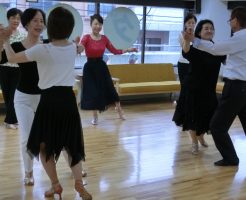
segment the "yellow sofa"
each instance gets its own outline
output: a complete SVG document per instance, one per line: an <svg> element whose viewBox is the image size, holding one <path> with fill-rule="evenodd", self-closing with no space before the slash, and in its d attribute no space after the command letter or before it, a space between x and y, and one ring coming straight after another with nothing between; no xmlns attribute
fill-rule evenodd
<svg viewBox="0 0 246 200"><path fill-rule="evenodd" d="M0 88L0 104L4 103L3 94L2 95L2 90Z"/></svg>
<svg viewBox="0 0 246 200"><path fill-rule="evenodd" d="M221 94L224 86L224 82L219 82L221 81L217 82L216 89L216 93Z"/></svg>
<svg viewBox="0 0 246 200"><path fill-rule="evenodd" d="M116 89L120 96L129 95L151 94L166 93L171 93L180 91L180 82L175 80L176 78L173 67L173 64L167 63L161 63L157 64L116 64L108 66L112 77L115 84Z"/></svg>

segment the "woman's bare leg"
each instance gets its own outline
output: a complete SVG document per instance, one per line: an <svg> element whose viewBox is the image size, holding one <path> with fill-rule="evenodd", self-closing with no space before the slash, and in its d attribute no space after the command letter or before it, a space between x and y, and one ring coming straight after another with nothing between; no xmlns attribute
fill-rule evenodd
<svg viewBox="0 0 246 200"><path fill-rule="evenodd" d="M120 102L115 102L115 106L117 106L115 108L118 113L120 119L125 120L126 119L124 115L123 111L121 107Z"/></svg>
<svg viewBox="0 0 246 200"><path fill-rule="evenodd" d="M198 144L198 140L196 135L196 131L190 130L189 132L192 142L192 153L196 155L197 154L198 154L199 149Z"/></svg>
<svg viewBox="0 0 246 200"><path fill-rule="evenodd" d="M54 158L54 157L49 158L51 159L46 160L45 146L46 145L42 144L40 146L40 158L43 166L50 180L52 185L50 189L49 190L45 192L45 197L51 197L55 194L58 194L61 200L61 194L63 189L62 188L59 182L58 175L57 177L56 164Z"/></svg>
<svg viewBox="0 0 246 200"><path fill-rule="evenodd" d="M93 110L93 120L90 122L94 125L97 125L98 123L98 117L97 110Z"/></svg>

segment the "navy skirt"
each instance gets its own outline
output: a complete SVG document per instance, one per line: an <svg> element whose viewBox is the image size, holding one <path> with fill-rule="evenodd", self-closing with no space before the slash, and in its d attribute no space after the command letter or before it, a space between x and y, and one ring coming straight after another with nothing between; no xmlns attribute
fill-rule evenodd
<svg viewBox="0 0 246 200"><path fill-rule="evenodd" d="M88 60L85 64L83 71L83 79L82 92L81 105L81 109L88 110L96 110L103 111L107 109L109 105L119 101L119 97L114 86L110 73L106 64L102 59L103 58L88 58Z"/></svg>
<svg viewBox="0 0 246 200"><path fill-rule="evenodd" d="M45 144L46 157L47 160L53 156L57 161L62 150L65 149L72 158L71 166L75 165L80 161L85 159L84 142L81 121L77 106L75 95L73 91L72 87L60 86L56 86L48 89L42 90L41 94L41 98L35 115L30 134L27 145L27 149L33 156L38 156L40 151L40 144L43 143Z"/></svg>

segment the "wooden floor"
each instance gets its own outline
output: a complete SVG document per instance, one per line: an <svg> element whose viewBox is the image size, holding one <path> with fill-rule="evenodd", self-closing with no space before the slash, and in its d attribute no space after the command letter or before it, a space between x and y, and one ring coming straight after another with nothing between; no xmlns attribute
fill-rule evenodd
<svg viewBox="0 0 246 200"><path fill-rule="evenodd" d="M127 120L121 121L117 116L113 108L99 115L99 126L90 125L91 112L81 112L86 147L87 157L84 167L88 173L88 177L84 179L88 191L92 193L94 200L191 200L203 199L212 200L246 200L246 163L245 136L238 119L234 123L230 131L234 143L240 159L240 167L214 167L213 162L221 158L210 135L206 136L210 148L201 148L200 154L196 156L192 155L190 150L191 146L187 133L181 132L179 128L174 125L171 120L174 109L173 103L163 101L151 103L123 104ZM0 200L37 200L44 199L43 193L50 186L48 178L39 162L35 160L34 169L35 183L34 187L24 187L23 182L23 165L21 157L18 131L8 130L1 126L0 131ZM62 155L57 165L61 183L64 189L63 200L79 199L73 188L73 181L71 173ZM3 115L0 119L2 125Z"/></svg>

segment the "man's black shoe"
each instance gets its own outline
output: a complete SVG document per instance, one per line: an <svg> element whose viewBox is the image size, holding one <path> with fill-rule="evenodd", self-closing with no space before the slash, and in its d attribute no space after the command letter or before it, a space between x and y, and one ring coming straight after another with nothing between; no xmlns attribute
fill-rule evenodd
<svg viewBox="0 0 246 200"><path fill-rule="evenodd" d="M239 164L239 162L229 162L223 159L215 162L214 161L214 165L217 166L238 166Z"/></svg>

